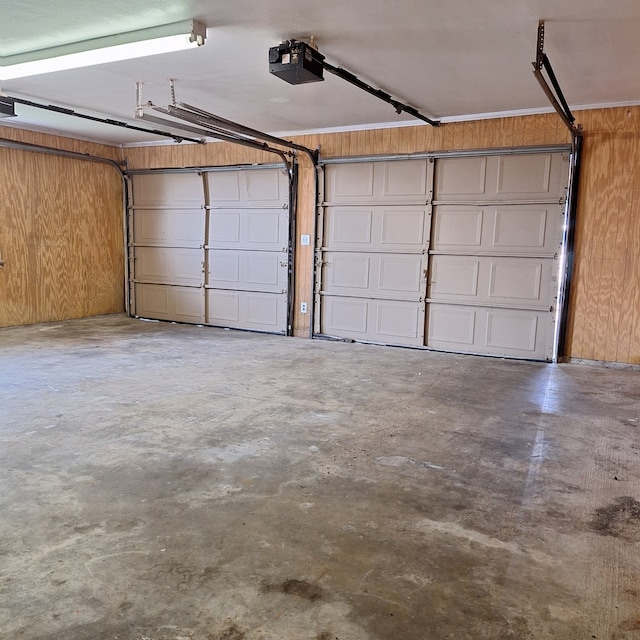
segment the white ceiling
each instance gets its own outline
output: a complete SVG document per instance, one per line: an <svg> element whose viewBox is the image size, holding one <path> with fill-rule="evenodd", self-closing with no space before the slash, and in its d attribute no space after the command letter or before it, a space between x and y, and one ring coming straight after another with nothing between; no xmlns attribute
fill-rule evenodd
<svg viewBox="0 0 640 640"><path fill-rule="evenodd" d="M0 4L0 52L1 56L187 19L201 20L209 27L206 45L194 50L4 82L3 93L133 121L136 81L144 82L144 98L162 106L170 103L168 77L176 78L178 99L263 131L286 133L407 121L408 115L397 116L392 107L327 73L325 82L292 86L268 73L268 49L284 39L314 37L327 62L342 67L434 118L548 109L549 103L532 75L538 19L546 20L546 49L571 107L640 102L640 79L637 65L640 58L640 1L632 0L326 0L315 2L300 0L23 0L18 2L5 1ZM18 106L16 124L117 143L145 142L159 138Z"/></svg>

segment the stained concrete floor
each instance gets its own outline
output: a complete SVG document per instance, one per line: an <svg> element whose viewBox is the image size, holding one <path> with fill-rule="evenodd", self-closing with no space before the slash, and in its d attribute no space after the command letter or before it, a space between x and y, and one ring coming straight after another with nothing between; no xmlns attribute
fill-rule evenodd
<svg viewBox="0 0 640 640"><path fill-rule="evenodd" d="M362 345L303 340L110 317L0 330L0 637L13 640L258 640L623 639L640 637L640 373L580 365L557 366Z"/></svg>

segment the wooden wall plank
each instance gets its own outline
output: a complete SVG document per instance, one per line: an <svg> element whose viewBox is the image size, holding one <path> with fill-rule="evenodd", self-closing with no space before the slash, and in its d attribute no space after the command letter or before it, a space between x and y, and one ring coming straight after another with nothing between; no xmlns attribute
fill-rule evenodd
<svg viewBox="0 0 640 640"><path fill-rule="evenodd" d="M27 324L124 311L124 241L122 229L122 181L117 171L108 165L0 147L0 230L0 251L6 266L0 270L0 326ZM86 143L80 140L76 146L65 139L58 143L58 148L87 151ZM21 136L24 142L51 143L49 139L40 134L32 138ZM92 153L103 153L101 149L94 147Z"/></svg>
<svg viewBox="0 0 640 640"><path fill-rule="evenodd" d="M625 359L621 358L617 361L640 365L640 253L635 253L630 258L630 265L628 277L634 284L633 295L626 301L625 305L629 310L632 319L629 331L629 345L627 354ZM640 237L640 216L635 216L639 219L636 223L636 238Z"/></svg>
<svg viewBox="0 0 640 640"><path fill-rule="evenodd" d="M634 168L629 196L631 200L629 232L629 241L627 253L628 268L625 277L625 282L630 283L628 296L624 298L622 302L624 316L628 317L627 334L626 338L628 346L625 358L621 352L617 361L640 365L640 142L640 108L628 109L629 130L633 141L633 151L625 163ZM620 350L624 349L625 341L621 336L620 345Z"/></svg>
<svg viewBox="0 0 640 640"><path fill-rule="evenodd" d="M309 311L313 302L312 280L314 252L313 241L315 233L315 205L316 199L314 170L308 157L302 156L299 158L300 168L298 191L298 206L297 217L295 269L294 316L294 335L307 338L310 334L310 323L311 313L301 314L300 309L300 303L304 301L308 303ZM300 240L301 234L308 234L312 240L311 246L302 246Z"/></svg>

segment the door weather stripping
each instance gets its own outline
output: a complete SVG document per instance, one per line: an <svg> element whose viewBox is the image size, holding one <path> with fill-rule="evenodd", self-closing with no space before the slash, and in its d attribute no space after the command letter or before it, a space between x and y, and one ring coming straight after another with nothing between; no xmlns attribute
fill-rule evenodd
<svg viewBox="0 0 640 640"><path fill-rule="evenodd" d="M545 23L541 20L538 25L536 60L533 64L535 76L552 105L574 137L581 135L580 127L575 125L575 118L572 113L565 98L548 57L544 52L544 45ZM542 72L545 71L549 79L549 83Z"/></svg>

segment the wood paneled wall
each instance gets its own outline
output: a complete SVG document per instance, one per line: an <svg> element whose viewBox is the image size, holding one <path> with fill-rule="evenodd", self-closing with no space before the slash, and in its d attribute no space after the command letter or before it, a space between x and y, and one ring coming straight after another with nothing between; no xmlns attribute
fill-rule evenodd
<svg viewBox="0 0 640 640"><path fill-rule="evenodd" d="M574 281L572 288L567 355L576 358L640 364L640 107L577 112L577 120L584 125L585 153L578 211ZM108 167L79 168L73 161L55 162L28 153L3 151L1 196L12 216L12 232L34 239L39 232L48 248L40 257L40 267L34 267L38 258L24 259L34 242L24 242L16 253L26 269L40 269L50 283L55 276L67 302L54 302L52 287L44 286L40 304L33 297L29 311L13 310L14 323L50 319L63 308L74 310L68 316L122 310L122 239L118 189ZM426 125L369 131L301 136L295 140L313 148L320 147L323 158L465 149L484 149L567 143L569 135L556 114L446 124L436 129ZM124 149L130 169L220 165L274 162L278 157L225 143L185 144ZM298 220L298 234L313 234L315 203L313 170L309 161L301 155ZM297 246L296 261L296 311L303 300L312 301L313 248ZM91 144L60 138L53 143L87 153L98 153ZM296 335L309 335L309 316L296 313L294 328ZM67 225L65 234L42 230L46 218ZM75 239L65 247L66 258L60 258L59 242L70 232ZM52 145L52 139L38 133L27 141ZM72 257L72 251L86 251L92 246L93 256ZM6 261L6 237L0 239L0 252ZM49 316L33 312L38 305L48 307ZM10 134L24 140L25 131L6 130ZM68 198L68 193L82 194L79 204ZM6 304L0 308L0 323L6 322ZM107 148L98 155L110 153L117 158L120 150ZM0 272L0 283L7 281L7 268ZM3 302L8 297L4 290L0 289ZM5 236L8 225L0 221ZM45 214L42 203L51 203ZM72 216L67 224L63 211Z"/></svg>
<svg viewBox="0 0 640 640"><path fill-rule="evenodd" d="M577 112L584 127L584 159L580 185L576 237L575 270L571 301L569 344L569 355L575 358L603 361L640 364L640 108L617 108Z"/></svg>
<svg viewBox="0 0 640 640"><path fill-rule="evenodd" d="M122 225L122 181L116 169L108 165L0 147L0 256L6 265L0 271L0 326L20 325L124 311L124 247ZM0 137L116 159L121 156L122 149L7 127L1 127Z"/></svg>

